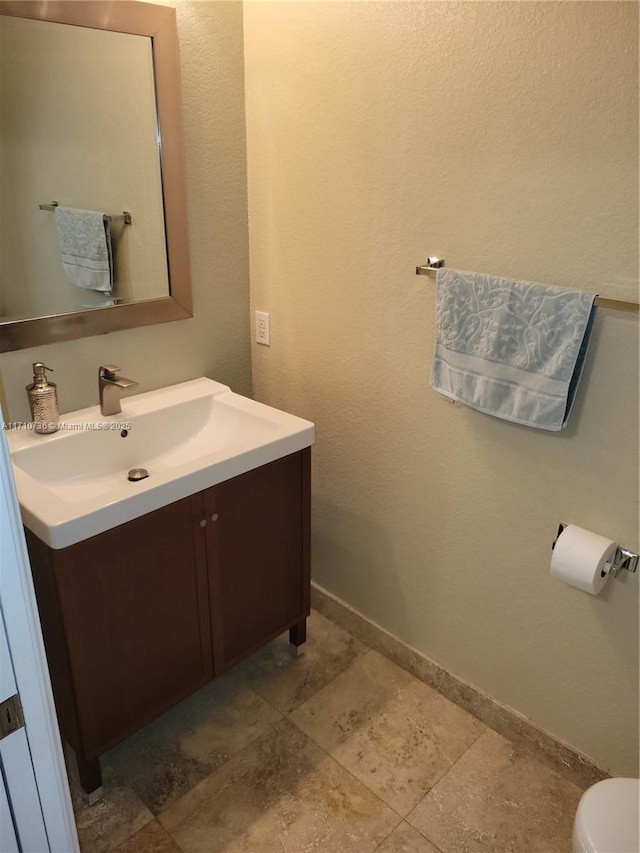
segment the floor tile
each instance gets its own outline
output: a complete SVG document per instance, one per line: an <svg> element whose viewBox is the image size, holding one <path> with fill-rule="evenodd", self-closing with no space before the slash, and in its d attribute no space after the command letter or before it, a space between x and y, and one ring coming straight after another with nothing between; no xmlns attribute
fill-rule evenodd
<svg viewBox="0 0 640 853"><path fill-rule="evenodd" d="M185 853L313 853L372 853L399 822L399 817L287 720L283 719L194 789L161 813L158 819Z"/></svg>
<svg viewBox="0 0 640 853"><path fill-rule="evenodd" d="M238 666L238 671L247 678L254 689L282 713L288 713L301 704L367 652L367 648L345 631L313 611L307 621L307 640L300 648L300 654L296 657L286 634L279 637Z"/></svg>
<svg viewBox="0 0 640 853"><path fill-rule="evenodd" d="M437 848L426 839L422 834L405 822L403 821L376 850L375 853L440 853Z"/></svg>
<svg viewBox="0 0 640 853"><path fill-rule="evenodd" d="M116 848L112 853L181 853L180 849L164 829L157 821L153 820L147 824L121 845Z"/></svg>
<svg viewBox="0 0 640 853"><path fill-rule="evenodd" d="M292 714L290 719L354 775L401 815L405 816L437 781L484 731L484 726L438 693L372 650Z"/></svg>
<svg viewBox="0 0 640 853"><path fill-rule="evenodd" d="M196 785L248 743L262 734L275 722L281 718L281 714L249 688L245 681L235 673L231 672L214 681L123 742L104 756L102 760L103 767L110 768L134 790L152 813L156 814Z"/></svg>
<svg viewBox="0 0 640 853"><path fill-rule="evenodd" d="M408 821L436 844L443 853L560 853L571 850L572 823L582 790L533 758L530 753L516 749L500 735L488 730L465 754L449 773L438 783L408 817Z"/></svg>
<svg viewBox="0 0 640 853"><path fill-rule="evenodd" d="M154 817L138 796L128 785L112 775L108 769L103 770L103 797L93 805L89 805L87 794L81 789L74 760L69 755L68 772L71 794L80 846L82 853L105 853L115 848L151 821Z"/></svg>
<svg viewBox="0 0 640 853"><path fill-rule="evenodd" d="M512 745L420 681L315 612L309 620L309 639L296 659L285 635L103 756L104 798L91 807L80 788L73 758L68 764L82 853L375 853L562 853L571 849L571 825L582 790L536 759L536 752Z"/></svg>

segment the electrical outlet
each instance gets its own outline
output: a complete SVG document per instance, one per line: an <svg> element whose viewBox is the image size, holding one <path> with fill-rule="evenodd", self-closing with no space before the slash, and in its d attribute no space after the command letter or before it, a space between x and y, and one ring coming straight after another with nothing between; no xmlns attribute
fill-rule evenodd
<svg viewBox="0 0 640 853"><path fill-rule="evenodd" d="M270 316L268 312L255 311L255 326L256 342L263 345L270 346Z"/></svg>

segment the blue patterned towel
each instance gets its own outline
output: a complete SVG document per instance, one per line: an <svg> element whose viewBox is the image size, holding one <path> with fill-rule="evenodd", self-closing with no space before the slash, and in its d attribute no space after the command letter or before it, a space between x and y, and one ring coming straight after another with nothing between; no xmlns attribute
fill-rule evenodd
<svg viewBox="0 0 640 853"><path fill-rule="evenodd" d="M442 395L489 414L528 426L557 431L566 426L584 364L595 313L595 295L524 281L518 281L476 273L439 269L436 281L436 307L437 337L432 369L431 386Z"/></svg>

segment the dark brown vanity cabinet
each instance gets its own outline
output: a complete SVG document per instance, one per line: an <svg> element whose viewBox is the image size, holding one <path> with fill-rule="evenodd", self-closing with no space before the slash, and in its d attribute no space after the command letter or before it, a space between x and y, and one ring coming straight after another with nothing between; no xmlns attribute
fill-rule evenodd
<svg viewBox="0 0 640 853"><path fill-rule="evenodd" d="M303 643L309 606L310 558L310 448L306 448L64 549L54 551L27 530L27 540L61 732L77 754L82 784L88 792L100 786L99 755L288 628L294 645Z"/></svg>

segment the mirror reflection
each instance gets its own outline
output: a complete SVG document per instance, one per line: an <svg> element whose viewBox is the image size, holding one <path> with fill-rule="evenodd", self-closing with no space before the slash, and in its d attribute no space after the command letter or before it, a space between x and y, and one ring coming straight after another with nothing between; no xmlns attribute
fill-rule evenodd
<svg viewBox="0 0 640 853"><path fill-rule="evenodd" d="M74 312L169 296L169 286L152 44L150 37L5 16L0 17L0 258L0 323ZM130 213L130 224L126 223L123 211Z"/></svg>

